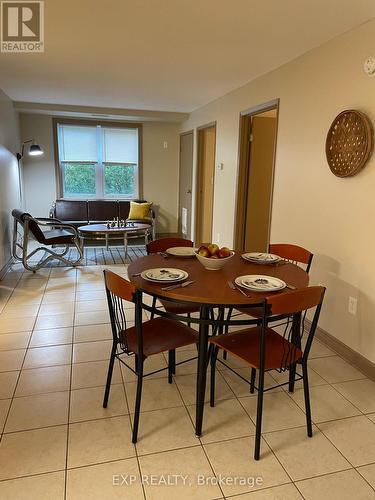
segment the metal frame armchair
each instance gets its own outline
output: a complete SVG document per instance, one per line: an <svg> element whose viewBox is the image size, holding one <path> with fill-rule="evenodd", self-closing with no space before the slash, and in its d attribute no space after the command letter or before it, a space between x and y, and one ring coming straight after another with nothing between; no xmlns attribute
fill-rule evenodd
<svg viewBox="0 0 375 500"><path fill-rule="evenodd" d="M30 214L17 209L15 209L11 212L14 219L12 254L15 259L22 262L23 266L28 270L34 272L42 267L51 260L55 259L59 260L68 266L75 266L81 261L83 254L77 230L73 225L62 223L59 219L45 218L34 218ZM79 256L78 260L72 262L65 257L69 250L69 245L74 245L78 251ZM50 254L34 265L29 264L30 258L40 251ZM29 253L28 250L30 240L30 236L43 246L39 246ZM64 245L62 252L55 251L47 246L53 247L57 245ZM19 231L19 224L23 229L23 235ZM22 250L22 256L18 255L17 250ZM45 227L49 229L44 231L40 228Z"/></svg>

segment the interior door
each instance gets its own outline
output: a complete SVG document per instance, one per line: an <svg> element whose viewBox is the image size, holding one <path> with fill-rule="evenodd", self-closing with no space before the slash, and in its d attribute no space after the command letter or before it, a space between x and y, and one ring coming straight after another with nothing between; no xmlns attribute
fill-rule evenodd
<svg viewBox="0 0 375 500"><path fill-rule="evenodd" d="M193 159L193 131L180 135L180 155L179 178L179 214L178 229L179 233L188 238L191 238L191 222L192 200L192 181Z"/></svg>
<svg viewBox="0 0 375 500"><path fill-rule="evenodd" d="M216 126L209 126L198 131L198 162L197 185L197 206L196 229L196 243L207 243L212 241L213 208L214 190L215 157L216 137Z"/></svg>
<svg viewBox="0 0 375 500"><path fill-rule="evenodd" d="M249 154L248 176L245 231L244 246L245 251L258 251L263 252L268 250L273 184L274 155L275 147L277 120L276 116L269 116L271 113L264 113L264 115L260 114L251 117L250 149Z"/></svg>

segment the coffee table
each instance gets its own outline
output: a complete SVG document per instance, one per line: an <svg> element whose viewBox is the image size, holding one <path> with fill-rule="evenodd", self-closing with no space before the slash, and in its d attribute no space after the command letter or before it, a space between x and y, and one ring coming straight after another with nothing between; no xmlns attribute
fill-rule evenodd
<svg viewBox="0 0 375 500"><path fill-rule="evenodd" d="M106 248L108 251L109 240L122 239L124 244L125 258L128 256L128 239L140 236L144 236L146 246L149 241L151 234L151 227L149 224L139 223L134 223L134 226L117 228L119 227L108 228L106 224L92 224L78 227L78 232L80 239L82 252L84 248L84 240L105 240L106 244Z"/></svg>

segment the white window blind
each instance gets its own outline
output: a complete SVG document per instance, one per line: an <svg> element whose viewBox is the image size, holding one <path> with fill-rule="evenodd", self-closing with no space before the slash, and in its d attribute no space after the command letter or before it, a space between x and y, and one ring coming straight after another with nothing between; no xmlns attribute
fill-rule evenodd
<svg viewBox="0 0 375 500"><path fill-rule="evenodd" d="M138 129L103 128L103 162L110 163L133 164L138 164Z"/></svg>
<svg viewBox="0 0 375 500"><path fill-rule="evenodd" d="M61 161L76 162L82 161L87 162L98 162L97 141L97 127L68 125L59 125L59 152Z"/></svg>

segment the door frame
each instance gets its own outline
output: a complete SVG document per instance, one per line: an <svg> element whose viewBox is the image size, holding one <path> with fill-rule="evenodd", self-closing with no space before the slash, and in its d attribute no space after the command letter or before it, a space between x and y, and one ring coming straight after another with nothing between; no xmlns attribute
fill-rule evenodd
<svg viewBox="0 0 375 500"><path fill-rule="evenodd" d="M178 203L177 201L178 209L178 233L181 234L183 233L179 230L182 228L181 222L180 203L180 189L181 167L181 137L187 135L192 134L192 166L191 164L192 172L192 182L191 189L193 192L193 184L194 162L194 144L195 140L194 133L194 129L190 130L186 131L179 134L179 160L178 183ZM192 199L193 194L191 192L191 212L188 216L191 218L190 225L190 234L192 231L191 227L192 225L193 197ZM187 236L191 238L191 234Z"/></svg>
<svg viewBox="0 0 375 500"><path fill-rule="evenodd" d="M197 242L198 233L201 229L200 222L200 214L201 210L200 203L200 192L201 176L202 154L202 132L206 129L214 127L215 131L214 159L213 178L212 212L212 217L211 224L213 228L213 212L215 192L216 151L217 137L217 121L213 121L206 124L200 126L196 128L197 136L197 154L195 188L196 195L195 200L195 213L194 236L194 241L197 243L203 243L201 242ZM212 233L211 238L212 240Z"/></svg>
<svg viewBox="0 0 375 500"><path fill-rule="evenodd" d="M236 184L236 198L234 228L234 249L242 249L244 246L244 230L246 219L247 193L249 174L249 163L251 147L251 143L249 139L250 130L249 125L249 117L260 114L269 110L276 109L276 133L273 156L273 165L271 185L272 187L270 199L269 230L268 228L268 243L269 245L271 223L275 164L278 132L279 110L280 99L277 98L262 104L252 107L240 112L239 119L239 143L238 164Z"/></svg>

